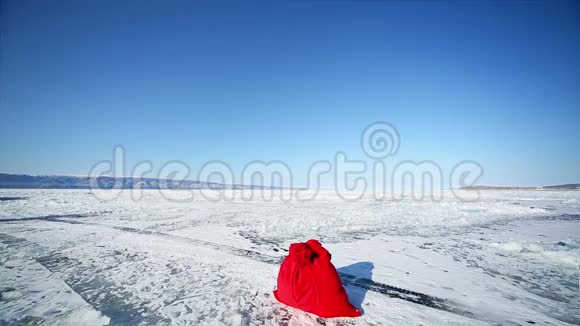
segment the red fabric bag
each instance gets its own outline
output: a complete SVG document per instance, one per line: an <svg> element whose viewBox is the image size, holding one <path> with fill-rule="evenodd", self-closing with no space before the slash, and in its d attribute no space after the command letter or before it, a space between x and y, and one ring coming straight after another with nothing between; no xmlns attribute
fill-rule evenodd
<svg viewBox="0 0 580 326"><path fill-rule="evenodd" d="M274 292L276 299L282 303L325 318L338 317L357 317L361 315L360 311L350 304L348 297L341 283L338 273L331 262L331 254L316 240L309 240L305 243L294 243L290 245L289 254L283 261L278 275L277 288Z"/></svg>

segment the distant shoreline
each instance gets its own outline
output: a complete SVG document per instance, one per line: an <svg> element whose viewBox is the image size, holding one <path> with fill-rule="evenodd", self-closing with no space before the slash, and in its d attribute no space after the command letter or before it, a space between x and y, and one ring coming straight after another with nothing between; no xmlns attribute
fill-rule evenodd
<svg viewBox="0 0 580 326"><path fill-rule="evenodd" d="M462 187L458 189L462 190L528 190L535 191L558 190L580 190L580 184L562 184L564 185L544 186L527 187L515 186L491 186L481 185Z"/></svg>
<svg viewBox="0 0 580 326"><path fill-rule="evenodd" d="M0 189L96 189L100 190L115 189L137 189L152 190L169 189L178 190L201 189L227 189L234 190L257 189L288 189L281 187L256 185L230 184L189 180L180 180L134 177L120 177L104 176L92 178L90 177L59 175L23 175L0 173Z"/></svg>

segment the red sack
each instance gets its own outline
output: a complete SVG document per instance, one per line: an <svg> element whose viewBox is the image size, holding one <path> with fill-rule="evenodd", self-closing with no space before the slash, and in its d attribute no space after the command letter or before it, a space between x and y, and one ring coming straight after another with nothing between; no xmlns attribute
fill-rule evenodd
<svg viewBox="0 0 580 326"><path fill-rule="evenodd" d="M357 317L361 315L360 311L350 304L348 297L341 283L338 273L331 262L331 254L316 240L310 240L305 243L294 243L290 245L289 254L283 261L278 275L277 288L274 292L276 299L282 303L325 318L336 317Z"/></svg>

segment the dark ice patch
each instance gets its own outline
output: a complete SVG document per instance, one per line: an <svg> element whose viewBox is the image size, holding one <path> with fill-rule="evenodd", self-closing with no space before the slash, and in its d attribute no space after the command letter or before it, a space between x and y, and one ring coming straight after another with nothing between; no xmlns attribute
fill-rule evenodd
<svg viewBox="0 0 580 326"><path fill-rule="evenodd" d="M85 213L65 214L61 214L49 215L34 217L11 218L0 219L0 223L3 222L16 222L23 221L46 220L50 220L60 218L83 218L90 217L99 216L111 213L110 211L105 211L103 212L91 212Z"/></svg>
<svg viewBox="0 0 580 326"><path fill-rule="evenodd" d="M24 200L28 198L26 197L0 197L0 201L9 201Z"/></svg>

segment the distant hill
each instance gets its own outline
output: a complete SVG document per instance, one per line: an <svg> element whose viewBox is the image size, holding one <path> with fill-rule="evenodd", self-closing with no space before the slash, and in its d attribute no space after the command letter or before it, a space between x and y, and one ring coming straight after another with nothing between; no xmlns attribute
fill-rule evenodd
<svg viewBox="0 0 580 326"><path fill-rule="evenodd" d="M580 190L580 184L564 184L562 185L543 186L531 187L505 186L492 186L480 185L464 187L459 188L462 190Z"/></svg>
<svg viewBox="0 0 580 326"><path fill-rule="evenodd" d="M547 186L543 186L542 189L560 189L571 190L575 190L580 189L580 184L562 184L564 185Z"/></svg>
<svg viewBox="0 0 580 326"><path fill-rule="evenodd" d="M103 176L95 179L99 189L260 189L269 187L247 185L227 184L186 180L182 181L166 179L126 177L113 177ZM77 176L50 175L41 175L37 176L0 173L0 188L41 189L90 189L91 178L87 177Z"/></svg>

